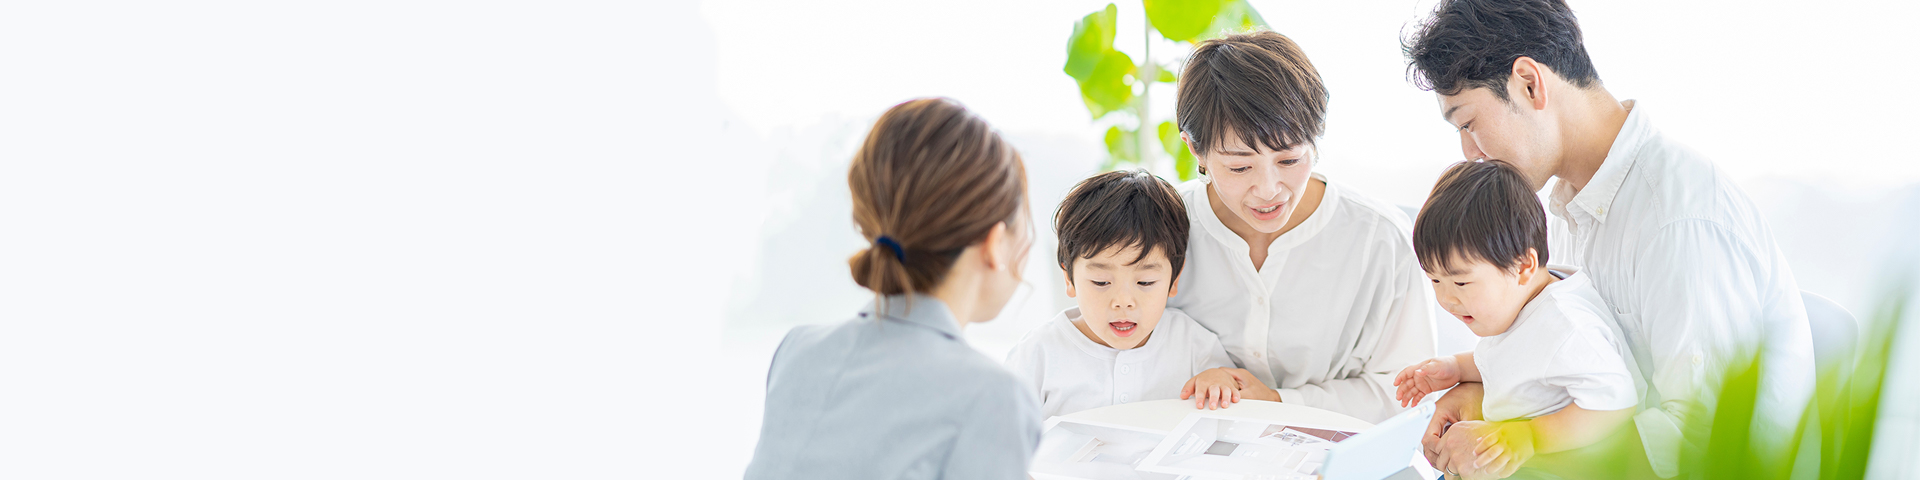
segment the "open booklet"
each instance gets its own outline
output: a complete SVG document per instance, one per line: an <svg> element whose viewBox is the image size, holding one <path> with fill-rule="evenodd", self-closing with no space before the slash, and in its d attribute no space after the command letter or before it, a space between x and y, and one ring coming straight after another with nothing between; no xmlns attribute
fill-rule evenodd
<svg viewBox="0 0 1920 480"><path fill-rule="evenodd" d="M1204 413L1192 413L1170 432L1157 431L1056 417L1048 421L1030 472L1038 480L1084 479L1095 480L1118 479L1262 479L1283 480L1312 478L1327 458L1328 447L1352 437L1356 433L1313 425L1283 424L1259 420Z"/></svg>

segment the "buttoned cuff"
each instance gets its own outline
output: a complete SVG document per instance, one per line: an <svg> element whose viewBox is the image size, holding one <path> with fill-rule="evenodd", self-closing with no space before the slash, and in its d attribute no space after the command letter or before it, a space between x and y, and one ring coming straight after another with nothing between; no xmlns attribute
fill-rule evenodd
<svg viewBox="0 0 1920 480"><path fill-rule="evenodd" d="M1683 439L1683 433L1676 419L1660 408L1652 408L1643 411L1633 417L1651 468L1660 478L1674 478L1679 472L1679 459Z"/></svg>
<svg viewBox="0 0 1920 480"><path fill-rule="evenodd" d="M1280 397L1280 402L1305 405L1305 401L1304 394L1297 389L1287 388L1275 389Z"/></svg>

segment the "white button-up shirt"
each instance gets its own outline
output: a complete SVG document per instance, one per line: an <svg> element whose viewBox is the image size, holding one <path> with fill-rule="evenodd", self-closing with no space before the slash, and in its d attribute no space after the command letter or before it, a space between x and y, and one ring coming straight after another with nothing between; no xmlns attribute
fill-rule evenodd
<svg viewBox="0 0 1920 480"><path fill-rule="evenodd" d="M1248 243L1227 228L1210 207L1205 180L1190 181L1179 187L1192 224L1188 252L1177 295L1168 301L1217 334L1234 362L1279 392L1282 401L1330 410L1375 423L1402 411L1395 400L1391 377L1405 366L1435 356L1436 346L1432 290L1411 249L1410 222L1399 208L1350 192L1316 172L1313 178L1326 182L1324 198L1314 213L1270 244L1263 268L1253 268Z"/></svg>
<svg viewBox="0 0 1920 480"><path fill-rule="evenodd" d="M1081 317L1079 307L1064 310L1052 320L1028 333L1008 355L1007 367L1023 378L1040 399L1042 413L1049 417L1118 404L1150 400L1177 399L1186 382L1201 372L1213 368L1234 366L1215 335L1201 326L1179 309L1167 308L1144 344L1131 349L1120 350L1091 341L1073 322Z"/></svg>
<svg viewBox="0 0 1920 480"><path fill-rule="evenodd" d="M1686 412L1716 404L1715 393L1727 368L1763 343L1767 350L1756 411L1755 438L1794 441L1796 424L1814 386L1814 364L1809 325L1797 283L1762 216L1747 196L1706 158L1658 132L1650 122L1644 106L1629 100L1630 113L1601 167L1581 191L1556 179L1548 207L1558 219L1550 237L1551 261L1584 267L1615 315L1638 367L1649 385L1635 421L1655 472L1665 478L1676 474ZM1681 405L1699 399L1704 405Z"/></svg>

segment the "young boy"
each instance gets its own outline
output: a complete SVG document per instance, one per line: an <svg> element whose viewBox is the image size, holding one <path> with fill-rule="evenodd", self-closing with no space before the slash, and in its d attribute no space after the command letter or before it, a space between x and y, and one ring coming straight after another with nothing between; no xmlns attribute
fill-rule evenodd
<svg viewBox="0 0 1920 480"><path fill-rule="evenodd" d="M1235 367L1218 338L1180 310L1165 307L1169 297L1177 292L1177 280L1184 263L1190 226L1182 200L1170 184L1144 171L1117 171L1097 175L1079 183L1061 203L1054 222L1059 240L1057 259L1066 276L1066 293L1079 304L1030 332L1010 353L1006 365L1026 380L1042 400L1042 411L1049 417L1099 407L1138 401L1177 398L1188 379L1196 380L1197 401L1224 408L1233 398L1238 386L1231 376L1214 367Z"/></svg>
<svg viewBox="0 0 1920 480"><path fill-rule="evenodd" d="M1434 358L1405 368L1396 376L1397 398L1405 405L1415 404L1428 394L1466 381L1484 383L1483 421L1459 422L1450 429L1467 428L1485 450L1474 467L1510 473L1512 458L1574 449L1598 442L1631 418L1638 403L1638 382L1620 348L1621 340L1606 319L1610 312L1586 275L1547 270L1547 233L1543 207L1519 171L1503 161L1457 163L1443 174L1416 220L1413 235L1415 254L1431 279L1440 304L1482 338L1471 352Z"/></svg>

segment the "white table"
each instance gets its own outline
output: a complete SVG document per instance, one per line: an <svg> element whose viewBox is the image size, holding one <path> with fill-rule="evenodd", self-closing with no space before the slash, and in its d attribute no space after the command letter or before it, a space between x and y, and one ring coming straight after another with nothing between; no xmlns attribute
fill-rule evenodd
<svg viewBox="0 0 1920 480"><path fill-rule="evenodd" d="M1373 424L1346 415L1312 407L1259 400L1243 400L1224 409L1213 410L1195 409L1193 400L1158 400L1121 404L1082 411L1062 416L1069 419L1118 425L1170 432L1191 413L1205 412L1260 420L1283 424L1303 424L1336 428L1344 431L1363 432L1373 427ZM1423 478L1434 478L1438 476L1424 457L1415 452L1411 464Z"/></svg>
<svg viewBox="0 0 1920 480"><path fill-rule="evenodd" d="M1157 400L1121 404L1081 411L1063 416L1070 419L1098 422L1164 431L1170 431L1191 413L1202 412L1265 420L1280 423L1306 424L1336 428L1345 431L1362 432L1374 425L1346 415L1312 407L1259 400L1243 400L1224 409L1213 410L1195 409L1193 400Z"/></svg>

